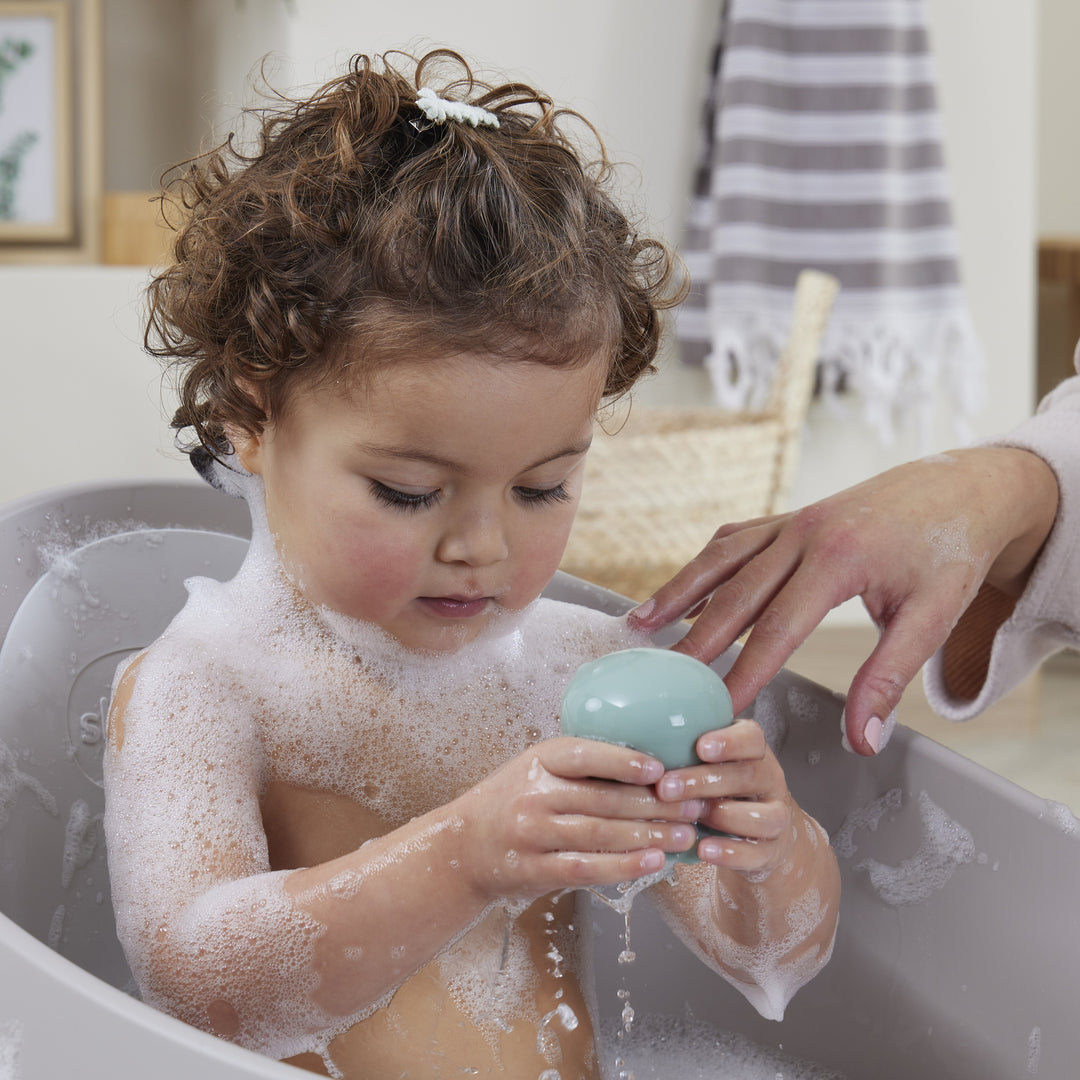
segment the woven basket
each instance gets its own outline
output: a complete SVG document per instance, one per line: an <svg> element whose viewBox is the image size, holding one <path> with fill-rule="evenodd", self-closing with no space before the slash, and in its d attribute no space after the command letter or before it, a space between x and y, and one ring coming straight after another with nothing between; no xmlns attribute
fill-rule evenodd
<svg viewBox="0 0 1080 1080"><path fill-rule="evenodd" d="M830 276L805 270L797 283L791 332L780 357L767 408L761 413L732 414L713 409L633 408L625 424L612 436L598 428L587 461L582 501L562 564L563 570L634 599L645 599L697 554L721 524L775 513L785 496L797 462L799 440L811 394L820 341L838 285Z"/></svg>

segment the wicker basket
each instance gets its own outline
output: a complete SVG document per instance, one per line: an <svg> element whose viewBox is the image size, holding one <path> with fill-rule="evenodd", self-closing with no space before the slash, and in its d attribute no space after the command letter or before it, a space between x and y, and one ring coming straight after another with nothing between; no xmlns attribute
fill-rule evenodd
<svg viewBox="0 0 1080 1080"><path fill-rule="evenodd" d="M767 408L759 414L732 414L713 409L633 408L625 425L612 436L598 428L587 462L583 498L561 569L633 599L645 599L699 552L720 525L776 512L789 486L797 460L800 435L809 402L820 341L838 284L830 276L806 270L797 283L791 332L780 357Z"/></svg>

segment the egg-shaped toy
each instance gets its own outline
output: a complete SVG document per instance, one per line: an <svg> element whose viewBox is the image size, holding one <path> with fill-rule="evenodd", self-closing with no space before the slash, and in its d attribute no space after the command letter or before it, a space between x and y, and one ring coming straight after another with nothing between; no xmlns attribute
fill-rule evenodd
<svg viewBox="0 0 1080 1080"><path fill-rule="evenodd" d="M562 734L597 739L636 749L659 759L668 770L700 764L695 747L702 734L729 725L733 719L732 700L720 676L708 666L687 655L656 648L635 648L614 652L581 665L568 684L562 700L560 720ZM693 849L672 857L680 861L698 861ZM699 835L713 834L713 830L698 825Z"/></svg>

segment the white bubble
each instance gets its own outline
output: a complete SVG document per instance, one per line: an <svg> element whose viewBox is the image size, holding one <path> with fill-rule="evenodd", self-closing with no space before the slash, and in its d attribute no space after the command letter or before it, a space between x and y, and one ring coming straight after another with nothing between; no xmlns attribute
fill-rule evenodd
<svg viewBox="0 0 1080 1080"><path fill-rule="evenodd" d="M22 1074L20 1062L24 1031L22 1022L16 1019L11 1019L0 1022L0 1080L21 1080Z"/></svg>
<svg viewBox="0 0 1080 1080"><path fill-rule="evenodd" d="M651 1014L635 1018L631 1032L626 1030L622 1017L607 1019L598 1031L602 1071L605 1076L626 1077L635 1080L775 1080L780 1075L786 1080L845 1080L844 1075L825 1066L801 1059L778 1048L755 1043L745 1036L690 1019Z"/></svg>
<svg viewBox="0 0 1080 1080"><path fill-rule="evenodd" d="M55 798L44 786L33 777L21 769L18 757L4 742L0 740L0 830L5 827L13 812L21 791L26 790L32 793L43 808L54 817L58 812Z"/></svg>
<svg viewBox="0 0 1080 1080"><path fill-rule="evenodd" d="M65 830L61 882L64 888L69 888L76 870L88 864L93 855L97 841L97 824L101 819L100 815L93 815L88 804L83 799L77 799L71 806Z"/></svg>
<svg viewBox="0 0 1080 1080"><path fill-rule="evenodd" d="M1040 816L1059 829L1068 836L1075 837L1080 837L1080 822L1067 805L1050 800L1044 800L1044 813Z"/></svg>
<svg viewBox="0 0 1080 1080"><path fill-rule="evenodd" d="M1035 1026L1030 1033L1028 1041L1027 1070L1029 1075L1033 1075L1038 1074L1039 1062L1041 1054L1041 1027Z"/></svg>
<svg viewBox="0 0 1080 1080"><path fill-rule="evenodd" d="M970 832L949 817L922 791L919 796L919 808L923 829L920 846L914 854L894 866L871 858L858 863L855 868L867 870L872 885L884 902L893 905L904 905L922 902L935 891L944 887L960 865L974 861L975 845Z"/></svg>
<svg viewBox="0 0 1080 1080"><path fill-rule="evenodd" d="M849 858L856 852L855 834L859 831L875 831L884 815L899 810L902 803L902 792L900 788L893 788L882 796L863 806L849 811L837 832L831 838L832 846L838 858Z"/></svg>

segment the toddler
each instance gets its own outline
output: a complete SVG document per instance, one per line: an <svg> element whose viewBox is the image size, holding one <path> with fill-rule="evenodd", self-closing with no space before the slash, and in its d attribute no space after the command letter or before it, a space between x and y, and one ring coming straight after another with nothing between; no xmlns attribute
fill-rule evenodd
<svg viewBox="0 0 1080 1080"><path fill-rule="evenodd" d="M672 259L661 243L640 237L609 195L606 158L586 163L567 129L581 120L524 84L483 85L458 55L439 51L416 61L354 59L347 73L308 98L265 113L255 149L223 148L191 166L181 185L186 213L172 264L151 283L148 346L180 367L179 428L192 430L191 457L212 482L248 499L254 523L250 553L234 581L191 580L187 605L161 637L117 674L106 759L106 826L117 928L143 999L209 1032L326 1075L364 1078L512 1075L567 1080L600 1075L575 920L576 890L659 875L667 854L692 847L698 820L729 835L699 841L700 860L647 890L689 947L771 1017L829 959L840 894L835 860L822 829L796 806L758 725L744 720L698 741L702 765L665 774L660 762L631 749L558 735L561 691L580 662L644 640L611 616L538 598L559 564L577 503L596 413L652 368L662 309L674 303Z"/></svg>

